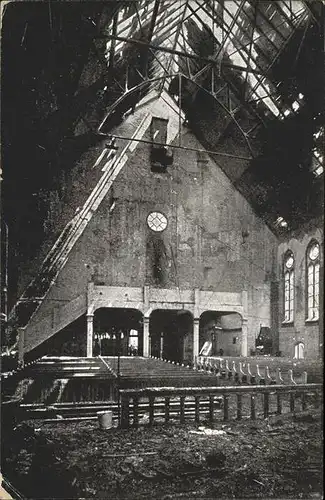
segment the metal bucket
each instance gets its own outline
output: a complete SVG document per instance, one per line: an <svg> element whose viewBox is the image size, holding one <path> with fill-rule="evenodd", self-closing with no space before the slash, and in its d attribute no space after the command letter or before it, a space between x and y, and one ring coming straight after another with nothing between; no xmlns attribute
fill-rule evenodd
<svg viewBox="0 0 325 500"><path fill-rule="evenodd" d="M111 429L113 425L113 416L112 411L99 411L101 412L97 412L98 421L99 423L99 427L102 429Z"/></svg>

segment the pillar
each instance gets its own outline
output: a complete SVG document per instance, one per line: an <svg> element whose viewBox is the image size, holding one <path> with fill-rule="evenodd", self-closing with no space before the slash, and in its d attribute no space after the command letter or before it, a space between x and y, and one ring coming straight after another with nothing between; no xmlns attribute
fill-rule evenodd
<svg viewBox="0 0 325 500"><path fill-rule="evenodd" d="M87 314L87 357L93 357L93 314Z"/></svg>
<svg viewBox="0 0 325 500"><path fill-rule="evenodd" d="M150 353L149 352L149 319L148 317L144 317L143 320L143 356L145 357L149 357Z"/></svg>
<svg viewBox="0 0 325 500"><path fill-rule="evenodd" d="M164 342L164 335L162 331L160 334L160 358L164 357L163 356Z"/></svg>
<svg viewBox="0 0 325 500"><path fill-rule="evenodd" d="M248 320L246 319L242 319L242 332L241 351L241 356L247 357L248 353Z"/></svg>
<svg viewBox="0 0 325 500"><path fill-rule="evenodd" d="M199 354L199 319L197 318L198 319L194 319L193 326L193 363L195 364L197 360L197 358Z"/></svg>

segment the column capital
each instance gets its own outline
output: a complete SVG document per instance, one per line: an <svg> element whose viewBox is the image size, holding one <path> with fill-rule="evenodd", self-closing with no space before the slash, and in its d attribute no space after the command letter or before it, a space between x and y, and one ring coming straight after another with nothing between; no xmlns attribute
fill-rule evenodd
<svg viewBox="0 0 325 500"><path fill-rule="evenodd" d="M94 315L93 311L92 313L87 313L86 316L87 320L89 321L93 319Z"/></svg>
<svg viewBox="0 0 325 500"><path fill-rule="evenodd" d="M143 317L143 323L149 323L150 319L149 317Z"/></svg>
<svg viewBox="0 0 325 500"><path fill-rule="evenodd" d="M198 324L200 320L200 318L194 318L193 321L194 323Z"/></svg>

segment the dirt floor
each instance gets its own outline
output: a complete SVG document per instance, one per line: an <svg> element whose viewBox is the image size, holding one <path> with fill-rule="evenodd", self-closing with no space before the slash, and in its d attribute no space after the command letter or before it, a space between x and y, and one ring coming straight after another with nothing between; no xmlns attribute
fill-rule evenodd
<svg viewBox="0 0 325 500"><path fill-rule="evenodd" d="M323 445L322 424L319 409L299 416L272 417L267 420L232 422L226 424L221 421L211 426L205 423L182 426L178 424L158 425L150 429L146 426L131 430L101 430L96 422L42 424L38 421L32 421L21 424L12 431L2 434L2 472L27 498L38 499L121 499L222 498L295 498L322 498L322 454Z"/></svg>

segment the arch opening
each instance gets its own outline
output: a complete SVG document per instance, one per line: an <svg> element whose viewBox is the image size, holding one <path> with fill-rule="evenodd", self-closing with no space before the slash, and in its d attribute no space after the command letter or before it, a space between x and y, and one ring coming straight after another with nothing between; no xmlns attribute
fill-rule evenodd
<svg viewBox="0 0 325 500"><path fill-rule="evenodd" d="M149 328L151 345L151 355L164 358L172 361L181 363L186 362L190 362L192 357L193 343L193 316L189 311L183 310L156 310L151 313L149 324Z"/></svg>
<svg viewBox="0 0 325 500"><path fill-rule="evenodd" d="M93 355L114 356L118 355L125 356L133 356L142 355L143 351L143 314L139 311L135 309L123 308L100 308L95 311L94 318L93 353Z"/></svg>
<svg viewBox="0 0 325 500"><path fill-rule="evenodd" d="M240 314L236 312L229 312L213 311L209 310L202 313L200 317L199 326L199 356L241 356L242 332L242 318Z"/></svg>

